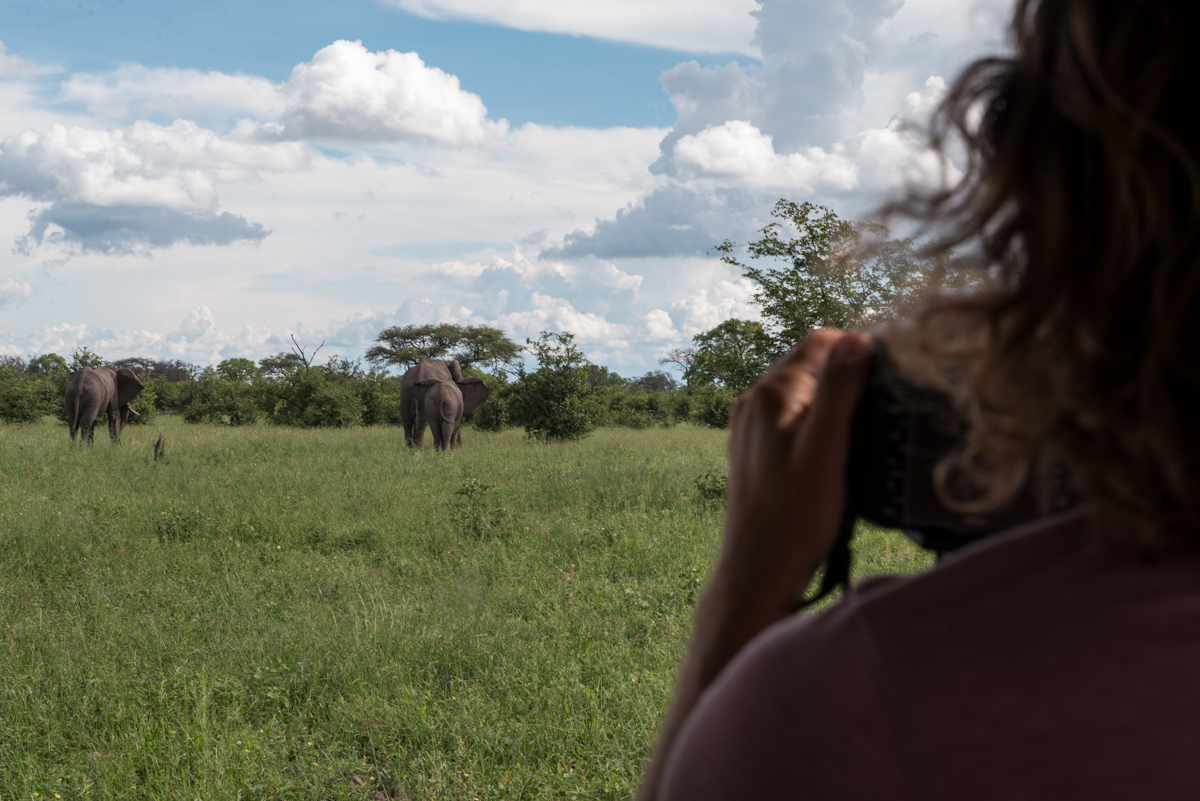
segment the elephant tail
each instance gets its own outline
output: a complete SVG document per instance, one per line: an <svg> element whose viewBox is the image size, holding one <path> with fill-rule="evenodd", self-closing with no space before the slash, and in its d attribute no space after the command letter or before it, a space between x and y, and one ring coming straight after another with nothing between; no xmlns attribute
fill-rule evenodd
<svg viewBox="0 0 1200 801"><path fill-rule="evenodd" d="M80 418L82 414L83 400L83 390L82 386L76 386L74 393L74 400L73 409L71 409L71 418L68 422L73 437L75 432L79 427Z"/></svg>

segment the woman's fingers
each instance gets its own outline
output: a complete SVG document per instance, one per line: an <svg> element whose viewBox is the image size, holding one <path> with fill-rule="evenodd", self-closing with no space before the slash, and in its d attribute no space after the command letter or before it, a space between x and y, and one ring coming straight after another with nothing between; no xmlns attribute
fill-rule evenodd
<svg viewBox="0 0 1200 801"><path fill-rule="evenodd" d="M870 368L870 346L868 336L857 331L845 334L832 348L818 379L819 387L811 403L798 445L801 452L800 457L814 463L823 462L827 473L842 476L849 450L852 421L859 400L863 392ZM843 469L834 470L838 465Z"/></svg>

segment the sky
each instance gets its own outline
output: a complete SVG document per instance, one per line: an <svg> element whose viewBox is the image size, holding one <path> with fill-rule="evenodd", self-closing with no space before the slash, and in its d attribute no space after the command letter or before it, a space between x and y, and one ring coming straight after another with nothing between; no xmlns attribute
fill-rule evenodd
<svg viewBox="0 0 1200 801"><path fill-rule="evenodd" d="M1009 0L379 0L5 0L0 23L0 353L23 356L88 347L110 360L139 355L211 365L230 357L262 358L300 344L354 359L388 326L434 322L496 325L518 341L548 331L570 331L591 360L627 376L658 369L659 358L727 318L757 318L752 285L714 256L713 244L752 240L778 198L823 203L848 219L864 219L906 180L928 180L939 164L912 135L960 70L974 58L1002 52Z"/></svg>

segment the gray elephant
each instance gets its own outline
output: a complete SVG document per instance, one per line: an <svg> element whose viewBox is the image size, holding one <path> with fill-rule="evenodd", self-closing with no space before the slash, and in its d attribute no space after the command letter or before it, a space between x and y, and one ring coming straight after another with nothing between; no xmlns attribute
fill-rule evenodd
<svg viewBox="0 0 1200 801"><path fill-rule="evenodd" d="M460 428L462 416L472 411L487 399L489 390L480 378L463 378L458 361L423 360L405 372L401 382L401 416L407 444L411 447L421 448L426 424L432 425L434 431L435 447L448 449L461 444ZM427 406L426 397L442 384L449 384L436 391L437 407ZM427 411L436 407L436 413ZM457 389L457 395L449 389ZM452 410L457 405L457 413Z"/></svg>
<svg viewBox="0 0 1200 801"><path fill-rule="evenodd" d="M67 383L64 401L71 440L75 440L77 431L81 431L83 442L92 444L94 424L107 412L110 437L114 441L118 440L131 412L136 415L129 405L144 387L134 372L127 368L117 370L107 367L94 368L85 367L70 377Z"/></svg>

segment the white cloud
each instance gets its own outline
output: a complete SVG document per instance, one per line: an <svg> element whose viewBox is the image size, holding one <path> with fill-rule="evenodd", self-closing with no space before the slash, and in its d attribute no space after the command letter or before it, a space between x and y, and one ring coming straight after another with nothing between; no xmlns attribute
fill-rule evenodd
<svg viewBox="0 0 1200 801"><path fill-rule="evenodd" d="M308 157L305 147L296 143L271 144L239 142L182 119L166 127L138 120L129 130L96 130L56 125L44 133L29 130L0 142L0 194L24 196L37 201L61 201L103 206L141 206L196 211L211 211L216 204L215 182L255 180L261 170L287 171L304 167Z"/></svg>
<svg viewBox="0 0 1200 801"><path fill-rule="evenodd" d="M534 292L530 298L532 309L500 315L497 320L501 327L516 338L536 338L539 332L544 330L557 332L568 331L574 334L580 343L592 346L623 349L629 346L629 332L626 326L615 324L600 315L578 311L569 300Z"/></svg>
<svg viewBox="0 0 1200 801"><path fill-rule="evenodd" d="M488 144L504 137L509 123L490 119L480 96L463 90L457 77L425 63L416 52L369 51L358 41L339 40L319 50L312 59L295 66L288 81L279 85L260 77L168 68L148 69L139 65L126 65L106 73L73 75L63 83L59 100L84 104L92 113L114 119L157 113L162 115L225 118L231 115L244 117L237 130L243 138L377 142L416 141L455 147Z"/></svg>
<svg viewBox="0 0 1200 801"><path fill-rule="evenodd" d="M753 301L754 285L745 278L730 279L726 278L712 282L709 286L671 304L674 319L678 321L678 327L688 338L714 327L724 320L732 318L755 320L761 319L760 309Z"/></svg>
<svg viewBox="0 0 1200 801"><path fill-rule="evenodd" d="M393 50L371 53L360 43L340 40L318 51L311 61L296 66L282 91L289 101L284 117L286 134L290 137L329 138L374 141L411 138L449 145L480 145L504 135L508 122L490 120L479 96L462 90L457 77L425 64L416 53L401 53Z"/></svg>
<svg viewBox="0 0 1200 801"><path fill-rule="evenodd" d="M138 120L128 131L91 129L55 125L43 133L29 130L0 142L0 196L17 196L51 205L31 213L31 230L17 242L19 249L29 252L48 242L103 252L130 252L184 241L196 244L227 244L238 239L261 240L268 232L230 212L217 213L216 183L259 180L261 171L293 171L305 167L310 156L304 144L246 142L217 134L183 119L166 127Z"/></svg>
<svg viewBox="0 0 1200 801"><path fill-rule="evenodd" d="M633 203L547 247L543 255L555 258L699 255L726 238L745 241L770 220L768 212L779 196L822 203L851 219L865 218L904 183L955 180L955 166L924 150L909 129L919 127L947 90L944 78L963 66L963 57L999 43L995 12L1009 0L985 0L986 13L972 19L969 11L979 0L945 3L945 14L933 15L929 1L917 0L919 14L907 13L908 5L890 0L764 0L755 37L763 53L762 66L681 64L661 75L662 84L678 112L678 122L660 144L661 156L650 169L661 181Z"/></svg>
<svg viewBox="0 0 1200 801"><path fill-rule="evenodd" d="M826 190L851 190L858 185L857 167L845 156L845 147L836 145L830 153L819 147L812 147L790 154L775 153L772 138L744 120L732 120L717 126L710 126L698 134L684 136L675 143L671 157L681 177L718 178L735 184L805 193L811 193L818 186Z"/></svg>
<svg viewBox="0 0 1200 801"><path fill-rule="evenodd" d="M655 309L646 313L643 318L645 339L652 341L675 340L680 337L668 312L662 309Z"/></svg>
<svg viewBox="0 0 1200 801"><path fill-rule="evenodd" d="M257 76L231 75L214 71L206 72L189 69L163 68L150 69L136 64L128 64L106 73L72 75L61 85L60 100L85 104L89 111L100 116L118 119L150 113L159 113L173 117L208 113L214 110L229 113L249 115L255 118L277 118L283 114L286 104L277 84Z"/></svg>
<svg viewBox="0 0 1200 801"><path fill-rule="evenodd" d="M58 72L60 68L52 66L39 65L17 56L8 54L4 43L0 40L0 77L33 75Z"/></svg>
<svg viewBox="0 0 1200 801"><path fill-rule="evenodd" d="M580 35L693 52L735 52L758 55L753 41L754 21L751 14L759 4L753 0L608 0L600 4L592 0L522 0L500 3L483 0L388 0L403 10L432 19L465 19L525 30Z"/></svg>
<svg viewBox="0 0 1200 801"><path fill-rule="evenodd" d="M28 282L10 278L0 283L0 309L13 308L33 295L33 286Z"/></svg>

